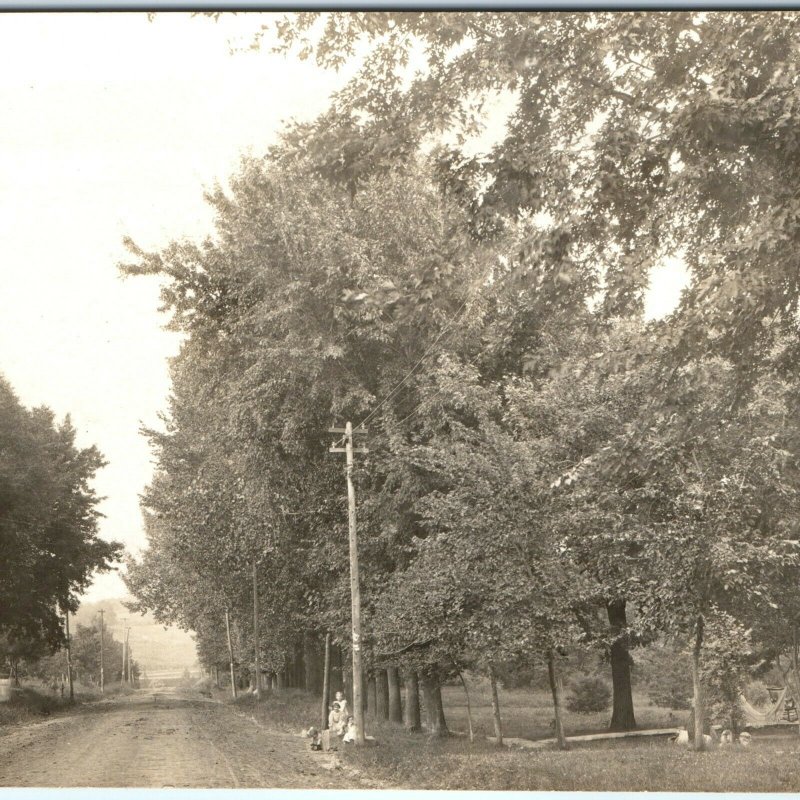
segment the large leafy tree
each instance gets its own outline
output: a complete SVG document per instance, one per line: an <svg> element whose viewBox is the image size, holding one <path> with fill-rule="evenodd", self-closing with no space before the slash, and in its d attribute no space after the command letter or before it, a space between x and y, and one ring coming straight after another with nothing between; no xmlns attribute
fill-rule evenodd
<svg viewBox="0 0 800 800"><path fill-rule="evenodd" d="M40 648L53 649L63 642L62 611L77 609L77 597L86 589L95 570L108 570L121 551L121 545L99 539L97 499L90 482L104 462L96 447L80 448L75 445L75 431L68 418L57 424L53 413L45 407L29 410L22 406L5 380L0 379L0 545L4 554L0 568L0 634L30 653Z"/></svg>
<svg viewBox="0 0 800 800"><path fill-rule="evenodd" d="M333 112L298 131L321 170L355 184L443 130L470 130L484 102L504 94L511 115L491 153L471 156L455 148L443 161L444 175L474 214L479 230L490 232L518 213L544 214L547 224L521 247L516 266L532 280L548 268L568 283L587 273L603 285L606 313L625 313L641 302L650 269L662 256L681 254L692 276L676 323L665 334L682 357L704 351L733 357L745 373L759 363L766 345L780 329L796 331L798 288L796 264L797 164L798 67L794 55L800 40L800 19L795 12L698 12L689 10L664 13L397 12L328 14L320 36L315 13L286 16L277 27L286 49L300 42L324 65L337 66L363 44L372 46L361 71L335 99ZM408 61L421 67L411 74Z"/></svg>
<svg viewBox="0 0 800 800"><path fill-rule="evenodd" d="M656 413L668 405L679 366L715 353L735 364L738 386L729 402L746 404L747 388L757 382L772 341L786 339L784 368L797 348L796 191L794 123L800 86L793 57L800 33L796 13L707 13L689 12L653 13L405 12L288 15L276 26L286 51L299 44L301 57L315 56L319 63L335 67L365 48L369 51L361 71L335 99L329 113L286 134L284 148L304 147L317 173L356 192L366 179L412 160L415 150L439 141L440 180L470 213L473 236L484 240L512 227L519 240L507 263L516 295L511 303L498 305L481 366L492 377L536 369L543 342L542 319L560 307L579 321L591 297L595 322L640 311L651 268L666 256L680 256L691 276L678 311L653 331L656 344L644 338L612 356L651 362L649 402L642 404L625 436L606 457L629 464ZM632 727L623 580L606 599L611 630L619 632L611 650L615 689L614 726ZM498 142L487 154L461 148L458 139L491 119L483 112L499 100L509 112L507 124L495 127ZM605 539L610 555L626 549L612 527Z"/></svg>
<svg viewBox="0 0 800 800"><path fill-rule="evenodd" d="M461 209L441 195L420 167L368 182L355 200L281 157L247 163L228 196L220 191L210 199L218 212L217 235L199 247L180 242L155 255L133 248L135 260L123 269L129 274L159 274L165 278L164 307L187 338L173 366L173 397L163 433L149 432L159 458L159 471L144 499L150 517L151 545L141 564L132 564L129 584L142 602L189 622L195 592L175 596L188 581L210 588L223 564L227 578L215 586L236 609L237 626L247 629L248 568L254 559L259 566L261 610L271 636L267 657L280 661L279 650L289 653L298 631L331 631L343 642L349 625L343 495L340 467L327 453L331 420L363 417L374 402L418 366L463 315L486 272L482 251L470 246ZM365 595L380 584L378 573L392 569L400 550L379 520L389 517L378 501L374 513L374 536L365 536ZM407 381L403 393L394 393L387 409L401 414L415 403L415 382ZM378 477L360 487L381 497L386 471L378 470Z"/></svg>

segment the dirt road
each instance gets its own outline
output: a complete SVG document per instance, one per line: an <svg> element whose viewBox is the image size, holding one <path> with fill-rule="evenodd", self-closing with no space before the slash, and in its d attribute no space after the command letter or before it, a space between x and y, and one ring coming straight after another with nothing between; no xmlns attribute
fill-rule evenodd
<svg viewBox="0 0 800 800"><path fill-rule="evenodd" d="M0 737L0 786L77 787L179 787L368 788L368 784L336 768L335 756L310 751L307 740L275 730L265 729L232 707L200 696L142 690L133 695L82 706L75 713L16 729Z"/></svg>

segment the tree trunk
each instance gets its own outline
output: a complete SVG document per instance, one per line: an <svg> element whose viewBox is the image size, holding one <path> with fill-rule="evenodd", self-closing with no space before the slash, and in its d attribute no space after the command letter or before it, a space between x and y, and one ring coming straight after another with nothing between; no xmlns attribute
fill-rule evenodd
<svg viewBox="0 0 800 800"><path fill-rule="evenodd" d="M786 685L790 687L798 713L797 724L797 732L800 736L800 637L798 637L798 630L797 625L793 625L792 630L792 645L790 657L790 673L789 680L786 680Z"/></svg>
<svg viewBox="0 0 800 800"><path fill-rule="evenodd" d="M564 731L562 716L562 701L563 685L561 676L556 661L556 655L552 649L548 654L548 673L550 686L553 699L555 719L555 735L559 749L566 750L568 747Z"/></svg>
<svg viewBox="0 0 800 800"><path fill-rule="evenodd" d="M330 681L330 693L333 697L336 691L343 689L343 669L345 660L345 656L340 645L332 646L331 656Z"/></svg>
<svg viewBox="0 0 800 800"><path fill-rule="evenodd" d="M695 640L692 652L692 665L693 701L694 705L693 710L694 751L701 751L705 749L704 734L704 706L703 689L701 681L700 664L704 630L704 621L702 616L698 615L695 625Z"/></svg>
<svg viewBox="0 0 800 800"><path fill-rule="evenodd" d="M367 682L367 715L374 718L377 716L377 687L376 678L374 673L370 673Z"/></svg>
<svg viewBox="0 0 800 800"><path fill-rule="evenodd" d="M305 632L303 636L303 655L302 659L304 668L304 690L315 693L318 691L317 678L317 652L316 643L309 632Z"/></svg>
<svg viewBox="0 0 800 800"><path fill-rule="evenodd" d="M501 719L496 674L494 669L494 665L490 665L489 672L491 691L492 711L495 736L497 741L497 746L502 747L504 743L503 738L502 720Z"/></svg>
<svg viewBox="0 0 800 800"><path fill-rule="evenodd" d="M321 707L321 730L328 729L328 707L330 703L330 666L331 654L330 633L326 633L325 640L324 665L323 678L323 687Z"/></svg>
<svg viewBox="0 0 800 800"><path fill-rule="evenodd" d="M467 685L462 673L459 669L458 674L464 691L467 711L468 729L469 739L472 744L474 741L474 734L471 711L471 704Z"/></svg>
<svg viewBox="0 0 800 800"><path fill-rule="evenodd" d="M631 667L632 661L629 651L629 639L627 633L626 602L622 600L605 604L612 638L610 657L613 691L613 709L609 730L614 731L636 730L631 681Z"/></svg>
<svg viewBox="0 0 800 800"><path fill-rule="evenodd" d="M378 719L385 720L389 718L389 689L387 673L385 669L376 670L376 710Z"/></svg>
<svg viewBox="0 0 800 800"><path fill-rule="evenodd" d="M285 668L278 671L277 676L277 688L280 692L286 688L286 672Z"/></svg>
<svg viewBox="0 0 800 800"><path fill-rule="evenodd" d="M254 691L256 698L260 699L261 695L260 643L259 628L258 590L257 565L254 558L252 564L253 600L253 637L254 659Z"/></svg>
<svg viewBox="0 0 800 800"><path fill-rule="evenodd" d="M306 674L304 637L299 637L295 645L295 648L293 684L295 688L303 689L307 689Z"/></svg>
<svg viewBox="0 0 800 800"><path fill-rule="evenodd" d="M230 629L229 609L225 608L225 618L227 639L227 643L229 658L231 688L233 699L236 700L237 696L236 682L232 644Z"/></svg>
<svg viewBox="0 0 800 800"><path fill-rule="evenodd" d="M216 663L214 666L214 672L215 688L220 689L220 684L219 667Z"/></svg>
<svg viewBox="0 0 800 800"><path fill-rule="evenodd" d="M71 640L69 624L69 611L67 611L65 615L66 648L67 662L67 668L69 684L69 694L70 702L74 702L74 685L73 683L74 677L71 654Z"/></svg>
<svg viewBox="0 0 800 800"><path fill-rule="evenodd" d="M354 716L353 686L352 675L352 663L345 659L342 668L343 690L350 714Z"/></svg>
<svg viewBox="0 0 800 800"><path fill-rule="evenodd" d="M417 731L421 729L420 717L419 694L419 685L417 673L412 671L407 674L405 681L405 705L404 724L407 729L413 731Z"/></svg>
<svg viewBox="0 0 800 800"><path fill-rule="evenodd" d="M426 727L430 734L443 737L449 735L443 709L440 686L435 669L422 671L421 679L426 716Z"/></svg>
<svg viewBox="0 0 800 800"><path fill-rule="evenodd" d="M389 700L389 721L397 723L402 723L402 710L399 675L397 667L388 667L386 671L388 683Z"/></svg>

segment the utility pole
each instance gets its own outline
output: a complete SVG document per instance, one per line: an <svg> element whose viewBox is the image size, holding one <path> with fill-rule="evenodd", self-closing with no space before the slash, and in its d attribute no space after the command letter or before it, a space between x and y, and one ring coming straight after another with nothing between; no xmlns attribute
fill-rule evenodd
<svg viewBox="0 0 800 800"><path fill-rule="evenodd" d="M122 618L122 666L121 681L123 684L126 683L126 674L127 656L126 652L125 629L125 624L128 618Z"/></svg>
<svg viewBox="0 0 800 800"><path fill-rule="evenodd" d="M255 557L252 565L253 587L253 602L254 624L254 658L255 680L254 686L256 699L260 699L261 695L260 656L258 617L258 595L257 572L257 567Z"/></svg>
<svg viewBox="0 0 800 800"><path fill-rule="evenodd" d="M329 433L344 433L345 448L333 446L329 448L330 452L346 452L346 476L348 499L350 574L352 633L353 704L355 728L355 745L362 745L366 744L364 724L362 655L361 651L360 592L356 515L356 501L352 475L354 464L354 453L368 453L366 448L353 449L353 425L348 421L344 429L336 428L329 429ZM366 429L361 428L356 433L367 433Z"/></svg>
<svg viewBox="0 0 800 800"><path fill-rule="evenodd" d="M101 694L104 693L104 610L99 610L100 618L100 688Z"/></svg>
<svg viewBox="0 0 800 800"><path fill-rule="evenodd" d="M74 702L74 694L73 679L71 661L71 641L69 623L69 611L67 610L65 614L66 651L68 672L69 692L70 702Z"/></svg>

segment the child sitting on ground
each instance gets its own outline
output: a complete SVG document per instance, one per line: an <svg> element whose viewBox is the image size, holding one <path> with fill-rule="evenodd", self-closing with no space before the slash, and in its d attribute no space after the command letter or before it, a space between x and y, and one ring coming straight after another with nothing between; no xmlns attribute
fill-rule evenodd
<svg viewBox="0 0 800 800"><path fill-rule="evenodd" d="M345 734L346 717L342 712L339 702L334 702L329 715L328 724L330 731L337 736L341 737Z"/></svg>

